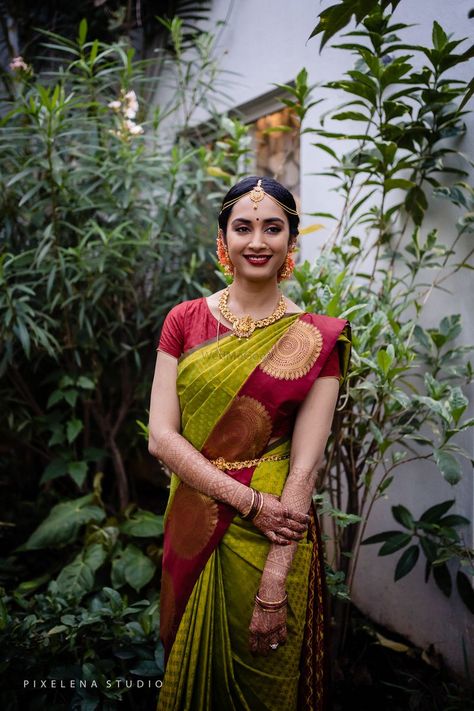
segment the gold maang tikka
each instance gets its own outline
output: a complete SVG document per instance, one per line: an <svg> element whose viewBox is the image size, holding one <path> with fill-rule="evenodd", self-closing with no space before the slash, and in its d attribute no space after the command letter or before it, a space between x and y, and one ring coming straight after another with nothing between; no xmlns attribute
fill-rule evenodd
<svg viewBox="0 0 474 711"><path fill-rule="evenodd" d="M265 193L262 187L262 181L263 180L259 179L256 186L249 191L248 195L253 204L253 209L257 211L258 203L262 201L265 197Z"/></svg>
<svg viewBox="0 0 474 711"><path fill-rule="evenodd" d="M262 179L258 179L256 186L248 191L224 203L221 209L220 214L227 208L232 206L242 198L248 196L253 204L254 210L257 210L259 202L266 196L283 209L287 214L298 216L298 212L284 204L271 194L266 193L262 185Z"/></svg>

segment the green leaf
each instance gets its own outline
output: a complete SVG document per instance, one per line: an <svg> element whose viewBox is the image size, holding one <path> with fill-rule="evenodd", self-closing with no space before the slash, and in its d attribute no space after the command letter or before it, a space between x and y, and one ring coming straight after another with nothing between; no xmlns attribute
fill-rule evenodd
<svg viewBox="0 0 474 711"><path fill-rule="evenodd" d="M406 528L412 530L414 527L414 521L412 515L408 509L402 505L392 506L392 514L396 521Z"/></svg>
<svg viewBox="0 0 474 711"><path fill-rule="evenodd" d="M154 677L159 676L160 672L154 660L144 660L137 665L130 669L130 673L143 677Z"/></svg>
<svg viewBox="0 0 474 711"><path fill-rule="evenodd" d="M67 630L67 626L63 625L57 625L48 630L47 635L51 635L58 634Z"/></svg>
<svg viewBox="0 0 474 711"><path fill-rule="evenodd" d="M67 468L68 464L66 460L62 458L56 458L50 462L50 464L46 467L40 480L41 484L59 477L65 475L67 472Z"/></svg>
<svg viewBox="0 0 474 711"><path fill-rule="evenodd" d="M438 22L434 20L432 31L432 38L433 46L438 50L442 50L445 46L448 41L448 37Z"/></svg>
<svg viewBox="0 0 474 711"><path fill-rule="evenodd" d="M434 459L439 469L443 476L449 484L454 485L458 483L462 477L462 472L460 463L451 453L443 450L437 450L435 449L433 453Z"/></svg>
<svg viewBox="0 0 474 711"><path fill-rule="evenodd" d="M87 471L88 467L87 462L83 461L72 461L68 463L67 472L75 482L78 487L82 487L87 475Z"/></svg>
<svg viewBox="0 0 474 711"><path fill-rule="evenodd" d="M81 527L89 522L100 523L105 519L105 512L94 504L94 496L90 494L78 499L64 502L54 506L49 515L32 534L28 540L19 550L32 550L53 547L51 548L61 547L75 541Z"/></svg>
<svg viewBox="0 0 474 711"><path fill-rule="evenodd" d="M155 573L156 567L152 560L147 556L137 547L130 543L124 550L122 554L123 567L123 571L126 582L138 592L142 588L152 579Z"/></svg>
<svg viewBox="0 0 474 711"><path fill-rule="evenodd" d="M48 401L47 402L47 407L48 409L58 402L62 400L64 396L63 391L61 390L55 390L49 397Z"/></svg>
<svg viewBox="0 0 474 711"><path fill-rule="evenodd" d="M470 524L470 520L464 516L452 514L441 518L438 522L440 526L445 527L451 527L465 526Z"/></svg>
<svg viewBox="0 0 474 711"><path fill-rule="evenodd" d="M78 45L83 46L86 40L88 27L87 21L84 17L80 23L79 27L78 40Z"/></svg>
<svg viewBox="0 0 474 711"><path fill-rule="evenodd" d="M373 535L367 538L361 542L361 545L367 545L379 543L400 535L400 531L387 531L377 534Z"/></svg>
<svg viewBox="0 0 474 711"><path fill-rule="evenodd" d="M75 406L77 400L78 394L79 394L77 390L73 389L69 389L69 390L64 391L63 396L67 403L73 407Z"/></svg>
<svg viewBox="0 0 474 711"><path fill-rule="evenodd" d="M15 590L15 594L25 597L31 594L51 579L51 573L46 573L34 579L25 581L19 584Z"/></svg>
<svg viewBox="0 0 474 711"><path fill-rule="evenodd" d="M412 545L403 553L398 562L396 567L394 576L394 580L397 581L406 576L415 566L419 556L420 551L418 545Z"/></svg>
<svg viewBox="0 0 474 711"><path fill-rule="evenodd" d="M457 425L460 418L466 409L469 403L468 399L464 395L460 387L454 387L451 392L448 403L454 420Z"/></svg>
<svg viewBox="0 0 474 711"><path fill-rule="evenodd" d="M60 424L55 427L53 432L48 442L48 446L51 447L57 444L63 444L66 439L64 432L63 426Z"/></svg>
<svg viewBox="0 0 474 711"><path fill-rule="evenodd" d="M413 537L409 534L402 533L398 533L398 535L392 537L386 541L379 551L377 555L382 556L389 555L403 548L409 544Z"/></svg>
<svg viewBox="0 0 474 711"><path fill-rule="evenodd" d="M416 226L417 225L421 225L426 210L428 206L428 203L424 191L419 186L415 186L408 191L405 200L405 206L407 211L411 216Z"/></svg>
<svg viewBox="0 0 474 711"><path fill-rule="evenodd" d="M125 573L125 564L124 559L120 556L114 558L112 562L111 573L111 581L114 588L119 588L126 584Z"/></svg>
<svg viewBox="0 0 474 711"><path fill-rule="evenodd" d="M96 387L94 382L89 378L85 376L81 375L78 379L77 381L77 385L83 389L93 390Z"/></svg>
<svg viewBox="0 0 474 711"><path fill-rule="evenodd" d="M421 521L429 523L438 523L441 518L454 504L456 500L448 500L435 505L429 508L424 512L420 518Z"/></svg>
<svg viewBox="0 0 474 711"><path fill-rule="evenodd" d="M448 567L445 563L433 566L433 576L436 583L439 588L445 596L450 597L452 590L452 582Z"/></svg>
<svg viewBox="0 0 474 711"><path fill-rule="evenodd" d="M428 561L431 563L437 559L438 555L438 550L436 545L433 540L425 536L421 536L419 540L420 540L421 547Z"/></svg>
<svg viewBox="0 0 474 711"><path fill-rule="evenodd" d="M78 419L71 419L67 424L66 429L67 435L67 439L70 444L76 439L79 434L83 429L83 422Z"/></svg>
<svg viewBox="0 0 474 711"><path fill-rule="evenodd" d="M367 123L369 119L367 115L360 112L352 111L343 111L345 112L338 113L331 116L332 120L348 120L361 121Z"/></svg>
<svg viewBox="0 0 474 711"><path fill-rule="evenodd" d="M62 569L57 579L58 590L61 594L79 599L86 593L92 590L94 582L94 574L97 569L102 566L106 558L106 550L99 544L93 544L77 555L73 561Z"/></svg>
<svg viewBox="0 0 474 711"><path fill-rule="evenodd" d="M163 516L156 515L149 511L137 510L131 518L120 525L120 529L124 534L140 537L156 537L163 534Z"/></svg>
<svg viewBox="0 0 474 711"><path fill-rule="evenodd" d="M470 580L466 574L461 571L457 571L456 582L458 592L462 600L473 615L474 613L474 591Z"/></svg>
<svg viewBox="0 0 474 711"><path fill-rule="evenodd" d="M386 490L391 484L394 478L393 476L389 476L380 484L378 488L378 492L381 496Z"/></svg>
<svg viewBox="0 0 474 711"><path fill-rule="evenodd" d="M383 348L378 350L377 355L377 362L382 372L386 375L390 369L390 367L394 359L392 354L388 350Z"/></svg>
<svg viewBox="0 0 474 711"><path fill-rule="evenodd" d="M384 185L385 191L388 192L394 189L409 190L414 186L414 183L410 180L398 178L390 178L385 180Z"/></svg>

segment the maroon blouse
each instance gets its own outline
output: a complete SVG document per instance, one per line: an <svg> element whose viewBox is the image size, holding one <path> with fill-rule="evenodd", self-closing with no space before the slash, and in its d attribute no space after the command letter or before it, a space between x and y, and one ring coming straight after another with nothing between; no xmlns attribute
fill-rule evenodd
<svg viewBox="0 0 474 711"><path fill-rule="evenodd" d="M219 334L227 334L230 329L221 323L220 325L210 310L205 297L182 302L171 309L164 321L159 342L158 349L178 358L187 351L204 342L217 337L217 329L219 324ZM333 349L322 369L319 378L331 376L339 377L340 371L337 344Z"/></svg>

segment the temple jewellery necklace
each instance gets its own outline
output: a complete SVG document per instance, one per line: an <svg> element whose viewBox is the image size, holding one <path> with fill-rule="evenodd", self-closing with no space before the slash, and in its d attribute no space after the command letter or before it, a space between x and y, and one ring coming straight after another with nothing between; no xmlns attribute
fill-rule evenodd
<svg viewBox="0 0 474 711"><path fill-rule="evenodd" d="M232 313L228 307L228 300L230 291L228 286L222 293L219 299L218 310L226 320L232 324L233 332L239 339L243 338L247 338L252 335L256 328L261 328L273 324L284 316L286 312L286 305L284 296L282 294L274 311L266 318L255 320L249 315L239 317Z"/></svg>

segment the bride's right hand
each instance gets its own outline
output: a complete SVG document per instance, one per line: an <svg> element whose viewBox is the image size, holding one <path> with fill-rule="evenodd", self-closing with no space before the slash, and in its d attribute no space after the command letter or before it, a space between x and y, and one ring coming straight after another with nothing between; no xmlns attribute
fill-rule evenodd
<svg viewBox="0 0 474 711"><path fill-rule="evenodd" d="M287 545L292 542L301 540L304 536L308 526L310 519L309 515L298 512L284 505L280 502L279 498L274 495L263 493L263 505L261 510L252 522L273 543L281 545Z"/></svg>

